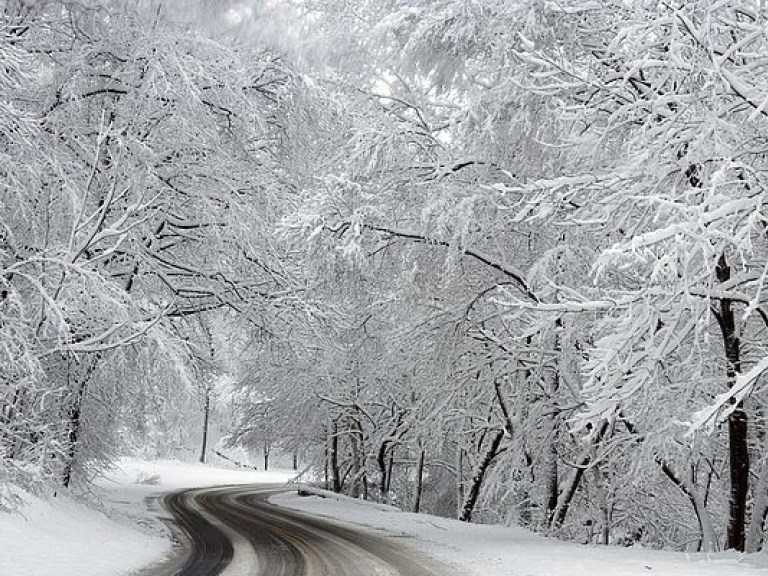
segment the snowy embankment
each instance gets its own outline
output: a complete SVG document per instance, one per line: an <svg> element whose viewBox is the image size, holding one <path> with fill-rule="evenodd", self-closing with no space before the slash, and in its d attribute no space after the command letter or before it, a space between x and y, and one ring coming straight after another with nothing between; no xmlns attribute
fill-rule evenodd
<svg viewBox="0 0 768 576"><path fill-rule="evenodd" d="M171 550L170 534L155 516L161 512L147 508L146 499L172 490L223 484L282 483L290 479L292 473L247 471L215 468L203 465L167 461L147 462L125 458L112 473L99 482L89 500L99 502L97 510L71 498L60 496L46 500L23 494L25 505L21 514L0 514L0 576L118 576L130 574L165 557Z"/></svg>
<svg viewBox="0 0 768 576"><path fill-rule="evenodd" d="M269 499L274 504L384 531L398 537L398 541L415 547L438 559L455 566L462 574L484 576L659 576L768 576L768 554L747 555L730 552L711 554L690 554L634 548L588 546L558 541L540 536L520 528L471 524L429 515L408 513L393 507L373 504L326 492L310 490L322 495L299 496L295 492L279 494Z"/></svg>

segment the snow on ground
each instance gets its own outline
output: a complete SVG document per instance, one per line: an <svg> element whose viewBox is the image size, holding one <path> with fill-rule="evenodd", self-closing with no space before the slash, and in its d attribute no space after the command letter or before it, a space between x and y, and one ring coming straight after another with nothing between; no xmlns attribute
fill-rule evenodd
<svg viewBox="0 0 768 576"><path fill-rule="evenodd" d="M161 512L155 505L149 513L144 500L171 490L225 484L266 483L284 483L293 476L288 472L262 472L216 468L211 466L170 461L149 462L124 458L110 475L99 481L89 500L99 502L97 511L70 497L60 496L46 500L23 494L25 505L21 515L0 514L0 576L114 576L127 575L163 558L171 551L171 540L163 525L153 517Z"/></svg>
<svg viewBox="0 0 768 576"><path fill-rule="evenodd" d="M142 532L112 520L103 513L91 509L66 497L60 497L47 501L24 494L25 507L22 515L0 515L0 573L4 576L103 576L127 573L153 561L167 552L171 546L164 538Z"/></svg>
<svg viewBox="0 0 768 576"><path fill-rule="evenodd" d="M748 555L729 552L713 554L690 554L634 548L588 546L563 542L540 536L520 528L470 524L433 516L403 512L393 507L368 503L320 491L324 496L298 496L294 491L270 497L272 503L386 531L397 535L410 537L409 543L436 558L454 566L463 574L481 576L722 576L768 576L768 554Z"/></svg>
<svg viewBox="0 0 768 576"><path fill-rule="evenodd" d="M127 458L109 475L100 481L91 499L102 502L98 511L70 498L61 496L46 501L25 494L24 516L0 514L0 576L115 576L126 575L162 558L171 551L167 531L152 516L160 511L148 512L144 500L171 490L222 484L267 483L282 484L291 478L291 473L245 471L167 461L147 462ZM694 555L631 548L595 547L560 542L539 536L518 528L466 524L438 517L406 513L392 507L362 502L335 495L300 497L293 492L272 496L273 503L411 537L406 541L433 556L457 567L461 574L483 576L583 576L601 574L618 576L768 576L768 554L750 555L727 553Z"/></svg>

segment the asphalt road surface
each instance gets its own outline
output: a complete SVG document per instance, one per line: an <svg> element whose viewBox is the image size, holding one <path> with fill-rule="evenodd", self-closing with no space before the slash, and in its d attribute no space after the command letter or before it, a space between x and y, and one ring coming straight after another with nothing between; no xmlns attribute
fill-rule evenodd
<svg viewBox="0 0 768 576"><path fill-rule="evenodd" d="M370 529L354 527L324 518L271 505L266 499L281 489L261 485L220 487L172 493L162 499L164 507L173 514L176 534L187 543L166 563L143 572L144 576L356 576L455 576L457 572L408 547L404 539Z"/></svg>

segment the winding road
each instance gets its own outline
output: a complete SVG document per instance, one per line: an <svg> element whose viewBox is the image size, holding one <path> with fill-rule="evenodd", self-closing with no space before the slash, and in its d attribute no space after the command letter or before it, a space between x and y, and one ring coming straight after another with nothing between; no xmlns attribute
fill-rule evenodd
<svg viewBox="0 0 768 576"><path fill-rule="evenodd" d="M189 490L170 494L161 499L164 507L173 514L175 531L187 544L164 564L143 572L142 576L335 576L450 576L456 574L450 567L440 564L406 545L395 536L272 505L268 501L269 496L286 489L278 486L252 485Z"/></svg>

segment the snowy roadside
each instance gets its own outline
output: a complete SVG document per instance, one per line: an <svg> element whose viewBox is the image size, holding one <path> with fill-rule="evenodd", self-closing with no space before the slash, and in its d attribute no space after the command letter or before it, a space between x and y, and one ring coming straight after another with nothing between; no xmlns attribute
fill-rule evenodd
<svg viewBox="0 0 768 576"><path fill-rule="evenodd" d="M399 537L407 536L409 544L457 568L464 574L490 576L592 576L599 574L616 576L768 576L768 554L747 555L729 552L713 554L688 554L639 548L597 547L562 542L540 536L520 528L469 524L429 515L408 513L393 507L369 503L322 491L323 496L298 496L294 491L271 496L270 503L384 531Z"/></svg>
<svg viewBox="0 0 768 576"><path fill-rule="evenodd" d="M0 576L118 576L131 574L167 556L171 551L172 545L168 531L158 519L161 511L147 508L146 499L174 490L223 484L284 483L293 476L288 472L264 472L224 469L204 465L167 461L149 462L125 458L113 472L98 482L91 500L99 502L99 510L65 496L45 500L25 494L23 514L0 514Z"/></svg>

